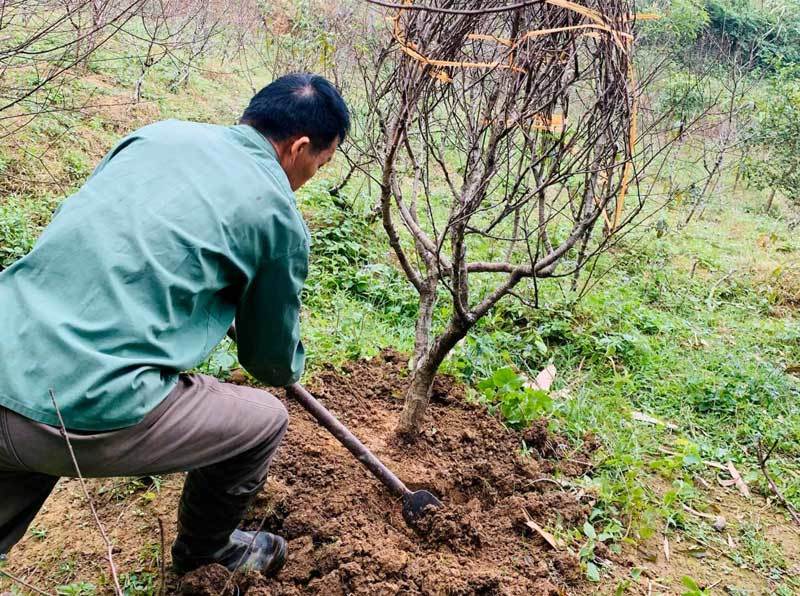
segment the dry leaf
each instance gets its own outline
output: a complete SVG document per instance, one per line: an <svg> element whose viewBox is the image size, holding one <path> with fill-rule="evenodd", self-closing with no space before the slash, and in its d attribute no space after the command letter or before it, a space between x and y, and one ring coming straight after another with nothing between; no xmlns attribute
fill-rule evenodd
<svg viewBox="0 0 800 596"><path fill-rule="evenodd" d="M656 425L663 426L671 430L678 430L678 427L674 424L667 422L661 420L644 413L635 411L632 414L632 419L650 424Z"/></svg>
<svg viewBox="0 0 800 596"><path fill-rule="evenodd" d="M229 375L228 382L235 384L248 384L248 376L244 369L240 368L236 368L231 371Z"/></svg>
<svg viewBox="0 0 800 596"><path fill-rule="evenodd" d="M670 547L668 539L665 534L663 541L663 547L667 563L668 562L670 561Z"/></svg>
<svg viewBox="0 0 800 596"><path fill-rule="evenodd" d="M793 364L791 365L790 365L785 368L785 372L788 374L800 375L800 364Z"/></svg>
<svg viewBox="0 0 800 596"><path fill-rule="evenodd" d="M738 471L735 467L732 462L728 461L727 464L727 468L737 488L742 495L747 498L751 497L749 489Z"/></svg>
<svg viewBox="0 0 800 596"><path fill-rule="evenodd" d="M550 389L556 375L556 367L552 364L550 364L539 373L534 381L534 385L540 389L546 391Z"/></svg>
<svg viewBox="0 0 800 596"><path fill-rule="evenodd" d="M731 549L735 549L736 548L736 544L729 533L727 535L727 541L728 545Z"/></svg>
<svg viewBox="0 0 800 596"><path fill-rule="evenodd" d="M688 512L699 517L712 520L716 520L716 516L706 513L698 511L684 504L683 509Z"/></svg>
<svg viewBox="0 0 800 596"><path fill-rule="evenodd" d="M526 526L537 532L552 548L559 551L561 547L559 541L550 533L545 530L534 521L530 519L525 522Z"/></svg>

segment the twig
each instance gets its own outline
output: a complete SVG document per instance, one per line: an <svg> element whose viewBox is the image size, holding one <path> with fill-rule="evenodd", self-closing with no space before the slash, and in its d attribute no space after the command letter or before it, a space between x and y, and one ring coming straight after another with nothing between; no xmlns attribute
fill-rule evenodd
<svg viewBox="0 0 800 596"><path fill-rule="evenodd" d="M0 574L6 576L14 582L38 594L45 596L51 596L51 594L36 587L28 583L8 572L3 569L0 569Z"/></svg>
<svg viewBox="0 0 800 596"><path fill-rule="evenodd" d="M529 482L534 483L542 482L551 483L558 487L559 489L564 490L566 487L556 480L552 478L541 477L541 478L534 479Z"/></svg>
<svg viewBox="0 0 800 596"><path fill-rule="evenodd" d="M165 542L165 537L163 521L161 517L157 516L160 538L161 551L160 556L160 581L159 596L165 596L166 592L166 583L165 560L166 553Z"/></svg>
<svg viewBox="0 0 800 596"><path fill-rule="evenodd" d="M229 575L222 589L219 593L221 596L225 595L228 588L236 573L243 563L248 553L249 553L256 541L258 534L261 530L266 522L269 513L265 513L260 522L257 528L253 533L253 537L245 550L237 562L233 570L229 572ZM237 595L238 593L238 585L237 587Z"/></svg>
<svg viewBox="0 0 800 596"><path fill-rule="evenodd" d="M795 507L784 497L776 484L767 471L766 463L779 443L777 439L765 454L764 452L762 440L760 436L757 441L757 450L758 464L772 491L787 510L795 522L800 526L800 515Z"/></svg>
<svg viewBox="0 0 800 596"><path fill-rule="evenodd" d="M83 492L107 549L107 559L109 563L111 573L114 584L115 592L118 596L123 596L115 564L113 558L113 546L107 535L104 527L97 513L92 499L89 493L84 479L81 472L71 444L62 415L56 401L54 390L52 388L48 391L57 414L60 426L60 432L66 443L68 450L71 459L80 483Z"/></svg>

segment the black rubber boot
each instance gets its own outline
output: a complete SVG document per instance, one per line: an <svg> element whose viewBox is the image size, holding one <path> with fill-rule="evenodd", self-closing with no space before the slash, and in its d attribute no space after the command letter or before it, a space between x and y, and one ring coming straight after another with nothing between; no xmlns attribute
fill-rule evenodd
<svg viewBox="0 0 800 596"><path fill-rule="evenodd" d="M194 549L178 536L172 547L173 568L179 574L183 574L205 565L216 563L222 565L232 572L238 570L256 570L268 578L277 574L285 563L287 551L286 541L282 537L266 532L252 532L235 530L231 535L226 545L213 552L204 552L195 545Z"/></svg>

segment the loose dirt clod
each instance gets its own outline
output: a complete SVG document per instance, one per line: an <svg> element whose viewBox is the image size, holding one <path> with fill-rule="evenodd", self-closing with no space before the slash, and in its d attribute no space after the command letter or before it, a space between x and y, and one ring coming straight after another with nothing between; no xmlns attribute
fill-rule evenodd
<svg viewBox="0 0 800 596"><path fill-rule="evenodd" d="M287 437L272 468L270 484L256 503L246 525L255 528L266 515L265 529L285 536L289 542L289 559L277 579L256 581L248 577L234 581L240 594L326 594L501 594L505 595L566 594L582 581L579 563L567 553L556 553L517 521L522 507L540 524L583 525L590 508L552 482L542 482L543 470L560 466L557 455L564 440L550 433L544 420L531 429L539 437L534 458L523 459L519 452L522 434L509 430L479 407L465 402L462 389L449 378L437 380L424 434L415 443L400 442L392 432L401 408L406 358L388 351L372 361L351 362L343 372L328 370L319 375L309 389L414 490L424 487L441 497L446 506L423 517L414 531L401 518L401 505L329 435L292 402L287 402L292 417ZM212 566L183 579L184 594L217 594L228 578Z"/></svg>
<svg viewBox="0 0 800 596"><path fill-rule="evenodd" d="M482 514L480 502L476 498L463 506L454 505L449 507L428 510L422 518L417 521L417 529L421 536L431 545L444 544L450 547L454 551L468 554L481 547L483 540L480 518Z"/></svg>

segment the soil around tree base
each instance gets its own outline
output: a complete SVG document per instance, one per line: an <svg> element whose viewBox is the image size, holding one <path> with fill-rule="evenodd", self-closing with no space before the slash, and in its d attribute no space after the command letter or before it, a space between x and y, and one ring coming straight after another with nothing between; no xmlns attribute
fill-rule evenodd
<svg viewBox="0 0 800 596"><path fill-rule="evenodd" d="M406 379L405 357L389 350L373 360L353 362L340 371L328 370L316 376L309 389L412 489L424 488L439 496L446 506L421 521L416 531L404 524L400 504L341 445L290 399L286 402L291 414L290 428L273 467L269 484L257 500L244 525L250 529L262 528L284 536L289 542L289 560L277 578L268 580L251 573L228 578L229 574L218 566L205 567L184 577L178 587L185 594L219 594L226 585L228 594L323 594L327 596L351 594L504 594L511 595L580 593L583 574L576 556L565 550L556 551L525 523L530 519L545 527L560 524L566 528L583 525L590 510L590 497L562 490L552 473L575 475L585 472L578 463L589 456L585 453L561 462L558 457L567 450L563 440L551 434L542 420L526 432L531 455L521 455L522 434L507 429L481 406L466 403L462 388L445 376L437 379L423 434L413 443L403 442L394 435ZM590 440L583 449L595 448Z"/></svg>

